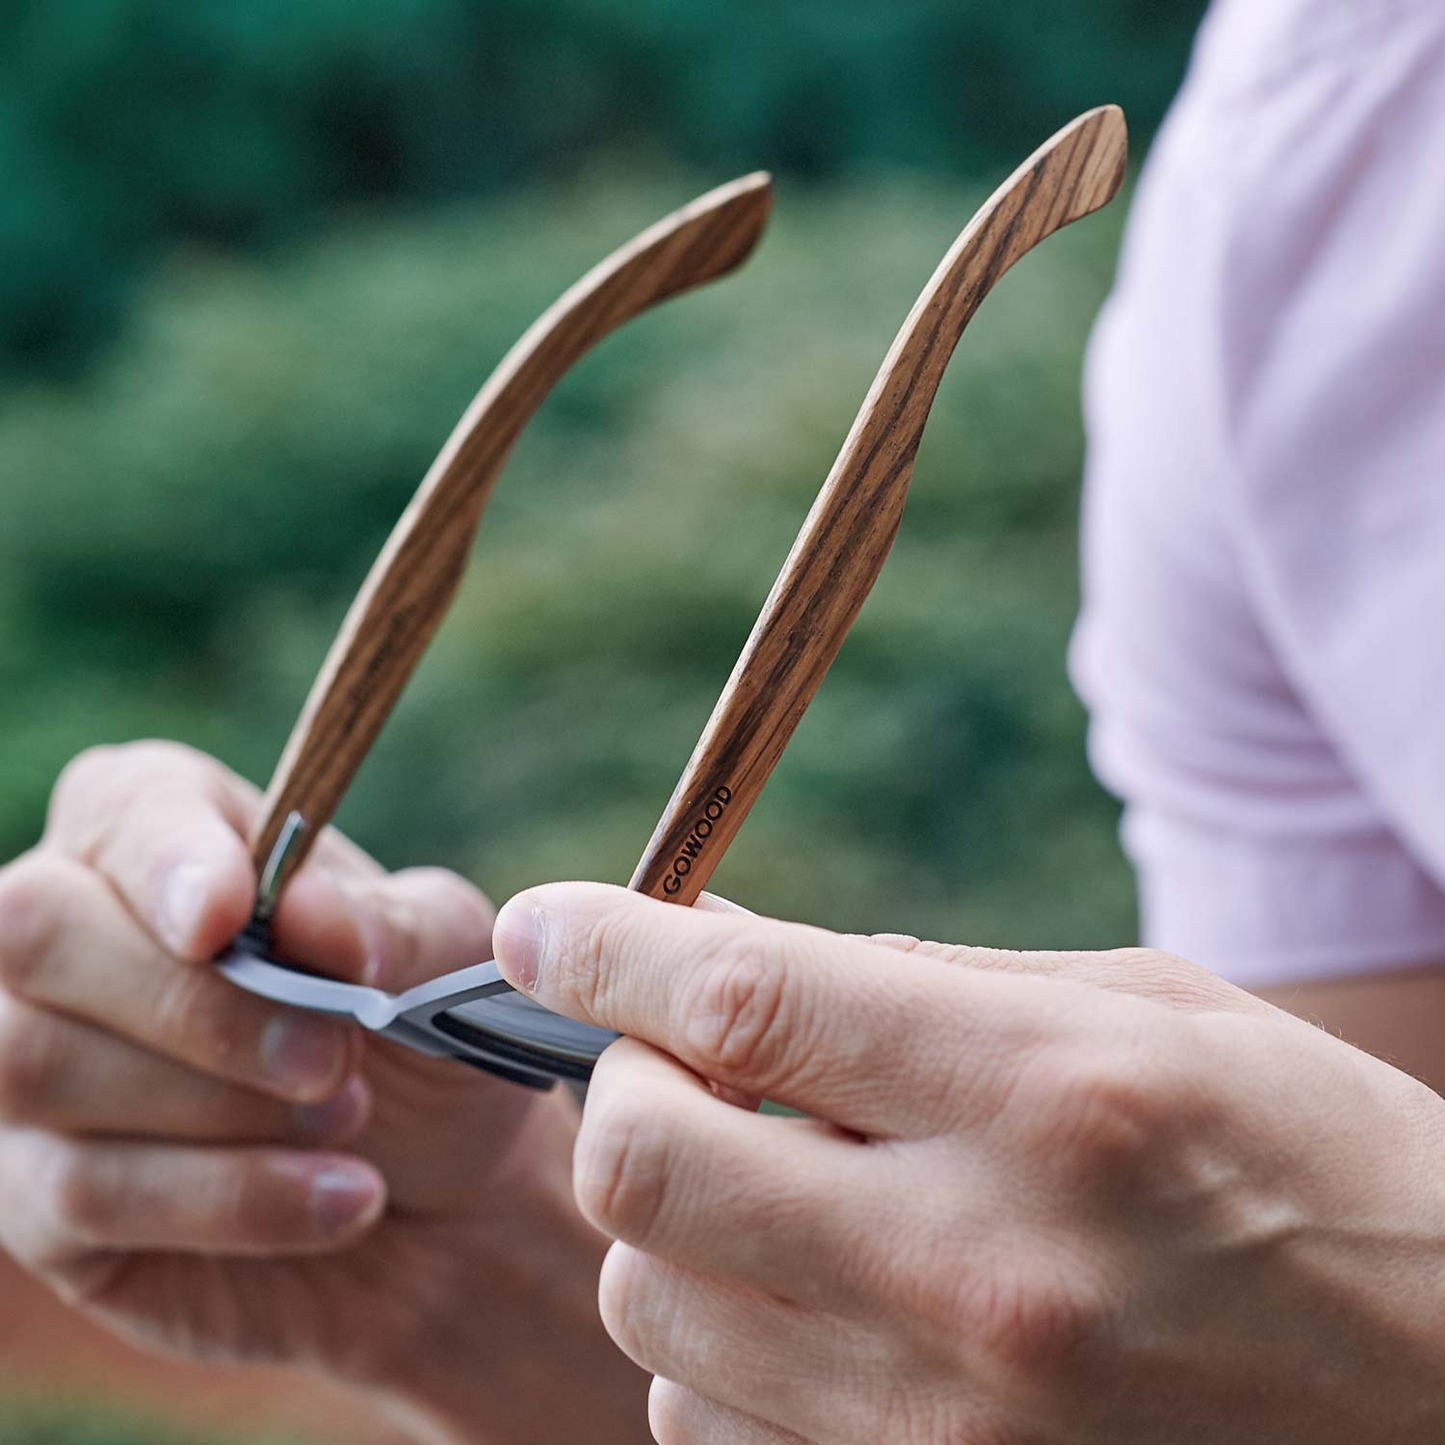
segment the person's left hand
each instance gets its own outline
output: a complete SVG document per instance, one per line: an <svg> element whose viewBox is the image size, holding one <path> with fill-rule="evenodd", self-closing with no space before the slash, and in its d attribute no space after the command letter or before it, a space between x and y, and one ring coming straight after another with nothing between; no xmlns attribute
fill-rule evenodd
<svg viewBox="0 0 1445 1445"><path fill-rule="evenodd" d="M577 1212L569 1175L578 1110L562 1089L543 1095L245 993L209 964L249 919L257 885L245 842L263 808L260 793L215 760L173 743L155 741L91 750L72 762L55 788L42 842L0 871L0 1248L91 1319L145 1347L213 1362L278 1362L341 1382L401 1416L412 1436L490 1445L547 1438L634 1442L641 1427L646 1379L613 1349L598 1320L594 1283L607 1243ZM432 868L388 872L330 828L285 891L274 920L279 953L318 972L395 991L488 956L493 908L462 878Z"/></svg>
<svg viewBox="0 0 1445 1445"><path fill-rule="evenodd" d="M826 1445L1118 1445L1445 1439L1445 1102L1409 1077L1180 960L1138 949L1104 954L1023 954L834 935L814 928L669 906L601 885L562 884L520 894L501 912L494 939L503 973L545 1005L630 1034L600 1060L576 1148L575 1187L584 1213L615 1239L600 1282L604 1321L621 1347L654 1375L652 1429L663 1445L808 1441ZM736 1104L764 1095L813 1117L760 1116Z"/></svg>

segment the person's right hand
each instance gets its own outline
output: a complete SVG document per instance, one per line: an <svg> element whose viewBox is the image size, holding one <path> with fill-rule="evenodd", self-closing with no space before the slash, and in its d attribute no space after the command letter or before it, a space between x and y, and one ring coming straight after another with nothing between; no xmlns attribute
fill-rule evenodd
<svg viewBox="0 0 1445 1445"><path fill-rule="evenodd" d="M94 750L71 763L56 786L42 843L0 871L0 1244L72 1303L133 1339L196 1358L290 1361L357 1384L468 1440L636 1439L645 1418L645 1379L610 1346L598 1320L593 1289L605 1242L576 1212L569 1179L577 1110L564 1090L543 1096L379 1040L363 1042L341 1022L271 1003L237 989L207 962L249 919L256 881L243 840L261 805L256 791L212 760L175 744L149 743ZM302 965L395 990L489 956L492 906L464 881L437 869L390 874L330 829L285 891L275 922L279 950ZM551 1383L565 1373L574 1388L559 1394Z"/></svg>

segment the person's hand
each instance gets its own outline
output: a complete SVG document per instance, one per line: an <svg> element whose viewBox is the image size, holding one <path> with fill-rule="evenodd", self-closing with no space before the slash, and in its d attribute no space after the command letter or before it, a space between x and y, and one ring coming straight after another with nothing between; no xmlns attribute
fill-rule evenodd
<svg viewBox="0 0 1445 1445"><path fill-rule="evenodd" d="M1100 954L1008 954L886 937L869 941L774 921L685 910L598 885L553 885L519 895L501 911L494 940L503 973L547 1006L630 1034L601 1058L577 1143L574 1182L584 1214L615 1239L600 1281L603 1317L619 1345L654 1375L652 1429L662 1445L854 1445L1200 1445L1204 1442L1421 1442L1445 1435L1445 1102L1409 1077L1180 960L1139 950ZM736 1102L764 1095L813 1117L756 1115Z"/></svg>
<svg viewBox="0 0 1445 1445"><path fill-rule="evenodd" d="M597 1315L594 1284L606 1242L578 1216L569 1185L576 1108L563 1090L543 1096L379 1040L365 1042L337 1021L270 1003L237 989L206 962L248 921L256 884L243 839L260 806L257 792L210 759L172 744L140 744L82 754L56 785L43 842L0 872L0 1244L83 1311L142 1343L204 1359L286 1361L346 1379L409 1413L418 1433L497 1442L543 1438L636 1439L644 1420L645 1379L608 1342ZM436 869L390 874L330 830L284 893L275 925L282 953L312 968L394 990L489 956L492 908L469 884Z"/></svg>

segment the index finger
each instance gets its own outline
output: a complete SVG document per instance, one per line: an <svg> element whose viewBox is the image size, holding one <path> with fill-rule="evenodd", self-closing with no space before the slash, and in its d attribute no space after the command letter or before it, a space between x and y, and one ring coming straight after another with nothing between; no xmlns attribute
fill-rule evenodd
<svg viewBox="0 0 1445 1445"><path fill-rule="evenodd" d="M212 758L177 743L147 742L91 749L67 766L54 790L42 848L90 866L105 879L138 923L169 952L194 961L209 958L247 924L254 903L256 880L244 839L260 807L260 792ZM319 839L315 856L335 872L376 875L380 868L329 828Z"/></svg>
<svg viewBox="0 0 1445 1445"><path fill-rule="evenodd" d="M600 884L553 884L520 893L503 908L493 930L497 964L508 980L550 1009L642 1039L671 1054L709 1080L776 1100L863 1134L898 1137L928 1132L954 1110L952 1097L967 1073L981 1078L1000 1054L1012 1059L1041 1033L1038 1012L1009 991L1028 982L974 974L926 958L901 960L895 952L804 925L686 909Z"/></svg>

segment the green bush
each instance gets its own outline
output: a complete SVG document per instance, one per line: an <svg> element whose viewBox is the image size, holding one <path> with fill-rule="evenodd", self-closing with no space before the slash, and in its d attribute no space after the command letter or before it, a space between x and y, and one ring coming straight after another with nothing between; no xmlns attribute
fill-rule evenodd
<svg viewBox="0 0 1445 1445"><path fill-rule="evenodd" d="M217 0L12 0L0 65L0 366L74 369L123 322L137 277L178 244L244 251L315 226L342 206L411 206L575 175L604 155L626 157L630 168L655 156L711 171L769 168L818 180L902 167L967 176L1014 158L1025 139L1044 136L1081 109L1106 99L1124 103L1141 139L1153 128L1175 86L1204 0L1168 5L1115 0L1061 6L1048 0L732 0L287 0L287 4L243 5Z"/></svg>

